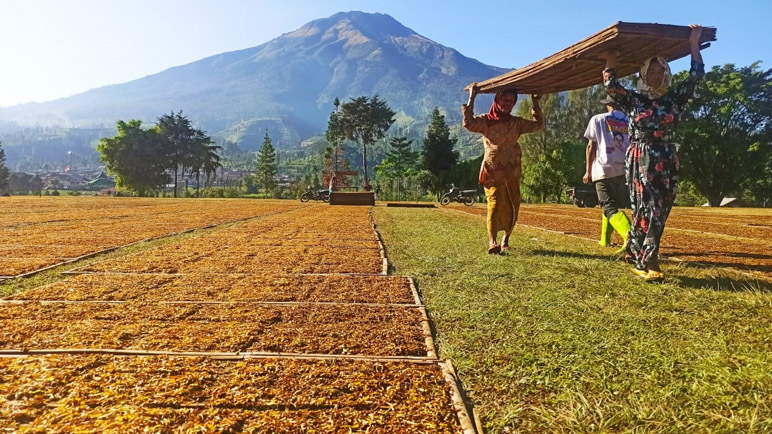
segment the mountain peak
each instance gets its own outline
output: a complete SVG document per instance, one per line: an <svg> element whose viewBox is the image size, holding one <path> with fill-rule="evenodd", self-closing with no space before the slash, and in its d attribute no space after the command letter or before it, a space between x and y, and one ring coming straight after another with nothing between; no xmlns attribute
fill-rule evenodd
<svg viewBox="0 0 772 434"><path fill-rule="evenodd" d="M359 11L339 12L329 17L312 21L295 31L284 35L284 37L295 38L311 37L322 34L323 39L328 40L334 37L354 44L370 41L385 42L395 37L408 37L418 34L412 30L406 27L388 14L376 13L367 13Z"/></svg>
<svg viewBox="0 0 772 434"><path fill-rule="evenodd" d="M435 107L443 109L454 118L459 118L458 106L464 99L463 85L503 73L503 69L485 65L458 52L420 35L387 14L351 11L312 21L259 46L216 55L123 84L113 85L37 106L0 109L0 119L30 123L50 124L56 118L71 125L84 126L114 123L118 119L138 119L152 121L161 113L181 109L205 129L224 138L250 145L260 144L265 128L269 128L275 144L292 147L310 135L324 130L334 99L380 94L405 122L423 122Z"/></svg>

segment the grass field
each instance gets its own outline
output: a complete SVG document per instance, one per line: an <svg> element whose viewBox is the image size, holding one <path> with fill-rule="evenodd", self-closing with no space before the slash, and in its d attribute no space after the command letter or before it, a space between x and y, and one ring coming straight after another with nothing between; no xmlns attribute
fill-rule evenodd
<svg viewBox="0 0 772 434"><path fill-rule="evenodd" d="M609 257L608 251L589 242L532 228L518 228L512 240L513 251L505 256L488 256L483 218L447 209L405 209L378 207L373 212L395 274L414 276L436 329L441 358L453 359L468 395L489 432L648 432L667 433L700 432L752 433L772 432L772 290L769 282L721 268L697 268L668 261L663 266L668 280L662 285L645 284L631 273L628 266Z"/></svg>
<svg viewBox="0 0 772 434"><path fill-rule="evenodd" d="M765 209L740 208L730 209L675 207L667 221L667 227L662 237L660 253L663 257L705 267L729 268L772 282L772 211ZM518 224L522 226L530 226L547 229L590 241L597 241L600 237L600 223L601 211L597 208L580 208L570 205L542 204L525 204L521 206ZM457 206L452 209L482 216L487 215L484 204L472 207ZM611 240L621 245L621 237L614 233Z"/></svg>

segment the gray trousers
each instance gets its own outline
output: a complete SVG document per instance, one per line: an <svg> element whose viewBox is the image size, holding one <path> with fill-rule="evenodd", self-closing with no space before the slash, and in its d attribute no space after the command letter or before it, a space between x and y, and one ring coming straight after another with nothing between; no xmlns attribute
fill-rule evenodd
<svg viewBox="0 0 772 434"><path fill-rule="evenodd" d="M626 185L625 176L621 175L616 177L604 179L594 182L595 187L597 194L599 203L606 217L610 218L619 211L619 208L629 208L629 193Z"/></svg>

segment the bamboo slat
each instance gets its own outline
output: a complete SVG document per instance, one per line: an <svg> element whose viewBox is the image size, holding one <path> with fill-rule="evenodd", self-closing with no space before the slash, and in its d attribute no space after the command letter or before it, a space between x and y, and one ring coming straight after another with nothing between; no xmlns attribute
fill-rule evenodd
<svg viewBox="0 0 772 434"><path fill-rule="evenodd" d="M618 22L561 51L534 63L479 83L480 93L493 93L507 89L517 89L518 93L527 94L542 94L559 92L583 88L601 83L605 59L603 52L618 52L616 69L619 77L627 76L637 72L640 66L646 59L656 56L661 56L671 61L690 55L689 38L692 30L687 26ZM701 37L702 48L708 48L710 41L716 41L716 28L704 27Z"/></svg>
<svg viewBox="0 0 772 434"><path fill-rule="evenodd" d="M464 396L462 392L462 387L450 360L439 363L443 374L447 383L451 389L451 400L464 434L475 434L482 433L482 427L475 424L476 418L470 417L470 411L471 405L464 400Z"/></svg>

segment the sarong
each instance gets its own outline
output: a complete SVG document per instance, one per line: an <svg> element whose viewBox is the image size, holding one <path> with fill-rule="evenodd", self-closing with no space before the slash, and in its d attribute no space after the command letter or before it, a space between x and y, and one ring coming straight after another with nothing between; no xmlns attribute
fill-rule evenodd
<svg viewBox="0 0 772 434"><path fill-rule="evenodd" d="M510 180L511 181L500 182L493 186L484 188L487 201L487 227L489 231L495 235L500 231L504 231L508 234L512 232L514 228L518 218L520 203L520 186L518 181Z"/></svg>

